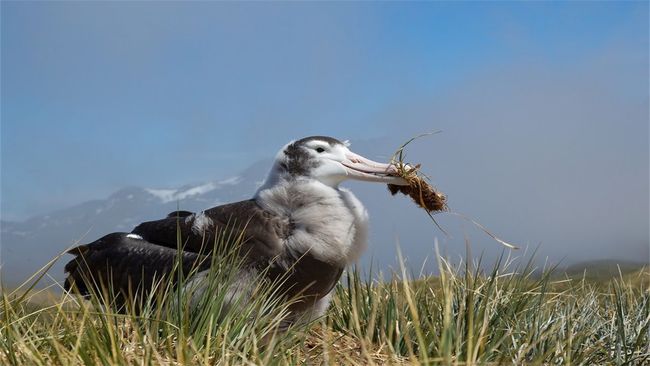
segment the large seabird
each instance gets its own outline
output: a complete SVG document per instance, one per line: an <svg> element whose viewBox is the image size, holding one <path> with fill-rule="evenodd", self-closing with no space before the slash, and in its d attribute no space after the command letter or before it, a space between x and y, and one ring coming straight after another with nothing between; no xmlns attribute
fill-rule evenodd
<svg viewBox="0 0 650 366"><path fill-rule="evenodd" d="M73 289L89 297L89 283L112 284L114 291L124 297L131 296L134 288L149 289L156 280L170 272L177 260L179 234L182 245L182 270L187 272L198 263L201 271L209 269L210 261L198 261L202 257L209 257L213 252L213 245L224 245L222 241L215 240L216 234L228 226L244 235L238 251L242 264L238 278L240 282L245 282L262 275L274 280L281 277L281 291L287 296L301 298L290 306L293 320L304 314L319 316L326 310L333 289L346 265L357 260L367 245L368 213L352 192L338 185L348 179L404 185L406 181L396 176L397 170L394 165L375 162L349 151L348 144L330 137L312 136L288 143L280 151L267 178L252 199L214 207L198 213L183 211L172 212L164 219L141 223L130 233L111 233L89 244L78 246L68 252L77 256L64 267L68 275L65 282L65 290ZM243 283L234 283L229 291L237 298Z"/></svg>

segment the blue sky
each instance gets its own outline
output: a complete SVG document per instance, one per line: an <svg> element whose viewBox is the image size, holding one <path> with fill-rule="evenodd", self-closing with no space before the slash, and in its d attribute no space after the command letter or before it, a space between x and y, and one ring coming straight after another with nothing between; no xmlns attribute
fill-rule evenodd
<svg viewBox="0 0 650 366"><path fill-rule="evenodd" d="M344 139L384 142L387 156L404 140L421 132L442 129L444 133L415 146L410 155L435 169L441 187L454 194L460 207L506 231L510 223L517 238L534 243L545 240L549 230L566 239L589 241L617 238L631 243L631 253L647 255L648 227L648 2L325 3L107 2L2 2L1 214L4 220L17 220L91 199L101 198L126 185L165 187L231 176L255 161L271 156L288 140L314 134L332 135Z"/></svg>

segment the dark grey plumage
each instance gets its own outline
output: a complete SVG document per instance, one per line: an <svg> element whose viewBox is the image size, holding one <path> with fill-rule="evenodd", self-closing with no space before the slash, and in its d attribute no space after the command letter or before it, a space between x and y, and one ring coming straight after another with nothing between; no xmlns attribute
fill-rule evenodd
<svg viewBox="0 0 650 366"><path fill-rule="evenodd" d="M300 295L300 299L291 308L297 310L307 307L327 294L333 288L344 267L330 264L315 258L309 253L301 253L284 250L281 241L291 233L291 222L260 208L253 199L210 208L198 215L187 211L174 211L165 218L140 224L130 233L115 233L109 234L92 243L72 248L69 253L77 256L65 266L65 271L69 274L63 286L67 292L73 288L85 297L91 293L88 283L98 286L93 290L102 292L102 287L109 284L118 295L117 304L123 306L123 299L131 297L136 289L141 296L145 296L156 280L165 279L174 283L178 277L170 275L177 259L179 240L183 275L188 275L192 269L196 272L208 269L213 251L222 252L235 249L241 257L243 267L266 273L268 279L279 284L281 293L290 298ZM196 219L200 214L209 219L210 225L202 231L195 230ZM228 244L239 242L238 248L214 248L215 244ZM231 240L216 240L218 234Z"/></svg>
<svg viewBox="0 0 650 366"><path fill-rule="evenodd" d="M73 248L68 252L77 256L65 265L65 270L68 274L64 284L65 291L74 290L85 297L89 297L92 293L104 295L104 291L111 287L114 304L119 310L128 300L139 299L144 299L157 281L176 280L172 269L179 268L184 276L188 276L193 269L197 271L208 269L210 262L208 258L197 253L181 251L180 268L178 264L178 250L149 243L140 239L129 237L129 233L111 233L91 243Z"/></svg>

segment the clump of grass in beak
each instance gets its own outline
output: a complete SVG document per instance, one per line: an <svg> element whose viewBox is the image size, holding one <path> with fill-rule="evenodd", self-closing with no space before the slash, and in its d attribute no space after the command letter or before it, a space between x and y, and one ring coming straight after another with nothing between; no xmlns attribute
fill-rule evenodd
<svg viewBox="0 0 650 366"><path fill-rule="evenodd" d="M429 178L420 172L420 163L414 166L404 163L404 148L411 142L420 137L432 134L434 133L429 133L417 136L412 138L402 145L395 153L391 161L397 168L399 176L407 181L408 185L403 186L388 184L388 188L392 195L398 194L398 192L411 197L415 203L424 209L429 213L443 211L448 211L445 195L436 189L428 182Z"/></svg>
<svg viewBox="0 0 650 366"><path fill-rule="evenodd" d="M441 192L437 190L428 183L425 176L419 176L420 163L413 167L400 161L394 163L398 168L398 175L408 182L409 186L401 186L388 184L388 188L392 195L399 193L410 196L416 204L417 204L428 212L447 211L446 196Z"/></svg>
<svg viewBox="0 0 650 366"><path fill-rule="evenodd" d="M446 235L449 235L438 223L431 214L439 212L445 212L459 217L470 222L499 243L511 249L519 249L516 246L501 239L475 220L457 212L450 212L447 203L446 196L429 184L430 178L420 172L420 164L413 166L404 162L405 155L404 152L405 147L413 141L421 137L439 133L439 131L429 133L421 134L410 139L397 150L391 159L391 163L397 167L398 175L407 181L408 185L402 186L388 184L388 188L392 195L399 193L410 196L416 204L424 209L437 227Z"/></svg>

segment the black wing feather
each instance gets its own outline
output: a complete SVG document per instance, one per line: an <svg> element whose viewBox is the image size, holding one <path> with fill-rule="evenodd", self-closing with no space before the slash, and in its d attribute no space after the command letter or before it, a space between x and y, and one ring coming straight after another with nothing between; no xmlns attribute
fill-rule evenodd
<svg viewBox="0 0 650 366"><path fill-rule="evenodd" d="M164 219L146 222L135 227L132 233L142 236L148 242L174 249L180 245L184 251L209 254L213 251L215 245L231 242L241 241L242 252L249 258L271 258L279 254L282 248L281 240L288 236L292 228L288 219L278 217L264 210L253 200L246 200L216 207L203 211L203 215L210 220L210 224L199 230L194 226L197 219L196 213L187 215L188 211L176 211L171 213ZM232 240L216 240L219 235Z"/></svg>
<svg viewBox="0 0 650 366"><path fill-rule="evenodd" d="M329 291L340 275L340 269L315 261L305 264L311 270L291 270L295 262L309 260L310 256L293 255L281 261L277 261L278 256L284 254L283 240L288 237L293 229L290 218L277 216L263 209L253 200L248 200L211 208L202 212L210 221L210 225L203 225L201 232L194 226L198 216L187 211L174 211L161 220L145 222L137 226L131 234L139 235L142 240L127 233L115 233L107 235L97 241L71 249L69 253L77 256L64 267L68 275L65 284L65 290L73 289L87 297L95 290L102 290L101 286L110 286L121 295L121 300L133 298L132 290L137 288L145 291L151 288L156 280L169 277L177 261L178 249L180 243L183 272L187 273L199 263L199 270L208 269L212 253L228 252L232 247L219 248L215 245L231 245L236 242L244 265L270 270L267 275L272 278L277 278L289 272L290 293L311 286L309 292L321 294ZM325 287L312 285L318 273L330 273L333 269L333 278Z"/></svg>
<svg viewBox="0 0 650 366"><path fill-rule="evenodd" d="M192 215L195 213L188 211L180 210L178 211L174 211L168 214L167 217L170 218L184 218Z"/></svg>
<svg viewBox="0 0 650 366"><path fill-rule="evenodd" d="M171 276L179 262L182 271L186 276L193 270L206 270L209 266L209 259L196 253L181 252L181 262L177 261L179 251L150 243L143 240L127 237L128 233L113 233L103 237L92 243L79 246L70 250L76 257L65 265L65 270L68 274L63 288L68 291L73 290L88 298L93 292L103 293L103 287L111 286L119 306L123 304L124 299L133 297L133 291L146 295L157 281L167 278L174 281L176 276Z"/></svg>

